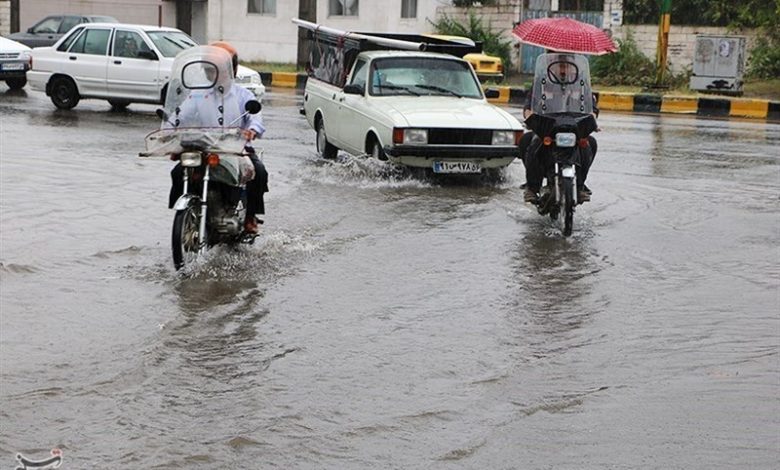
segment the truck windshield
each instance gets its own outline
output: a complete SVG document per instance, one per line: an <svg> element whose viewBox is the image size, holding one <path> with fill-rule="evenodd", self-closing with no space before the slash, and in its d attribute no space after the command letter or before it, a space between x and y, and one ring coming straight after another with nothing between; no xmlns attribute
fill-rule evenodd
<svg viewBox="0 0 780 470"><path fill-rule="evenodd" d="M371 95L378 96L405 95L435 95L482 99L482 92L467 63L462 61L443 58L419 57L394 57L374 60L371 65L369 77L370 83L369 91Z"/></svg>

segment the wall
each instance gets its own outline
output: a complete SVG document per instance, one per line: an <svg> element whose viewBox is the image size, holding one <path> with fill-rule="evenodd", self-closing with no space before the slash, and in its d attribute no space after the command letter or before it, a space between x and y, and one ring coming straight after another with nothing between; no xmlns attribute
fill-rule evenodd
<svg viewBox="0 0 780 470"><path fill-rule="evenodd" d="M277 0L275 15L247 14L247 0L210 0L208 6L208 41L225 40L235 45L242 60L268 62L294 63L297 58L297 27L289 20L298 17L298 0ZM401 0L359 0L359 13L357 17L336 17L328 16L328 0L317 0L317 23L330 27L348 31L412 32L414 33L432 31L432 27L426 19L434 20L436 13L436 6L440 4L441 0L418 0L417 18L401 19Z"/></svg>
<svg viewBox="0 0 780 470"><path fill-rule="evenodd" d="M10 32L10 0L0 0L0 36L7 36Z"/></svg>
<svg viewBox="0 0 780 470"><path fill-rule="evenodd" d="M115 17L122 23L158 25L158 8L162 5L162 22L164 26L175 26L175 2L156 0L59 0L55 1L47 0L21 0L20 5L20 29L24 31L44 17L49 15L62 14L106 15Z"/></svg>
<svg viewBox="0 0 780 470"><path fill-rule="evenodd" d="M673 72L679 72L692 68L695 48L695 39L697 34L720 35L743 35L747 37L747 48L748 54L756 39L756 32L751 29L740 34L729 32L725 27L681 26L672 24L669 33L668 58ZM613 38L619 38L624 39L630 31L641 52L654 61L656 56L658 31L658 25L625 25L612 27Z"/></svg>

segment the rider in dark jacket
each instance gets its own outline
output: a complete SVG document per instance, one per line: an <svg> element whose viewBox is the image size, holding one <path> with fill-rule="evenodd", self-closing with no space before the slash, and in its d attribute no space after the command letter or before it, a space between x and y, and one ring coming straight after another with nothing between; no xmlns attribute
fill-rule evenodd
<svg viewBox="0 0 780 470"><path fill-rule="evenodd" d="M551 162L543 161L537 151L542 143L540 139L534 140L535 134L528 130L522 138L519 145L521 158L524 164L526 172L526 182L524 194L525 202L537 203L542 182ZM582 152L581 166L578 172L578 201L583 202L589 201L592 193L585 183L589 169L596 155L598 146L595 138L591 134L588 138L588 151ZM524 118L528 119L532 114L533 95L532 90L527 93L523 114ZM598 117L599 112L595 95L593 95L593 117Z"/></svg>

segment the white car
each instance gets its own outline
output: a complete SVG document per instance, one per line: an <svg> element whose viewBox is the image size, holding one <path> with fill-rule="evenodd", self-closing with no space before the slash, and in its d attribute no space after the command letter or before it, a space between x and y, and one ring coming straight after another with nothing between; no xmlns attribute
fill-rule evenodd
<svg viewBox="0 0 780 470"><path fill-rule="evenodd" d="M0 81L5 81L9 88L14 90L23 88L27 82L26 74L30 67L31 57L30 53L31 49L27 46L6 38L0 37Z"/></svg>
<svg viewBox="0 0 780 470"><path fill-rule="evenodd" d="M197 45L194 40L178 29L153 26L106 23L90 23L76 26L51 47L32 49L32 68L27 75L33 89L45 91L57 108L68 109L75 107L82 98L106 99L115 108L123 108L132 102L157 104L163 103L175 56L181 51ZM258 72L239 65L237 82L252 91L259 100L266 91Z"/></svg>
<svg viewBox="0 0 780 470"><path fill-rule="evenodd" d="M316 142L318 153L325 158L334 158L339 148L353 155L367 154L407 166L429 168L436 173L478 173L495 170L509 165L519 154L518 145L523 132L520 122L507 112L489 103L472 68L465 60L447 54L391 50L361 52L357 57L343 88L310 76L304 94L304 113L309 123L317 132Z"/></svg>

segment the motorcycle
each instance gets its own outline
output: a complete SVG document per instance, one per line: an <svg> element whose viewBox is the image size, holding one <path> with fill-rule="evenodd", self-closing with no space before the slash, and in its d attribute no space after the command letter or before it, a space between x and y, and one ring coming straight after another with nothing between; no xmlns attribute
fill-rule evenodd
<svg viewBox="0 0 780 470"><path fill-rule="evenodd" d="M178 270L217 244L253 243L258 234L244 232L244 223L246 212L246 184L255 177L255 170L246 150L247 141L240 128L230 127L247 114L257 114L261 109L260 103L254 100L247 102L243 113L231 122L225 122L231 116L222 111L235 103L227 103L227 91L232 82L232 67L229 56L221 49L203 45L181 53L174 62L174 73L165 107L156 111L163 122L161 130L150 133L145 140L147 150L138 155L142 157L167 156L181 165L183 177L183 191L172 207L175 212L172 229L172 254L174 266ZM217 115L217 128L209 119ZM205 111L203 106L217 106Z"/></svg>
<svg viewBox="0 0 780 470"><path fill-rule="evenodd" d="M582 55L550 53L538 56L532 94L533 100L531 108L533 112L525 121L525 126L536 134L527 152L536 152L534 158L543 163L546 182L536 203L538 214L549 215L552 220L561 220L563 236L572 235L575 208L578 204L578 175L582 176L583 166L590 163L591 158L588 137L599 128L593 114L593 98L590 84L588 62Z"/></svg>

